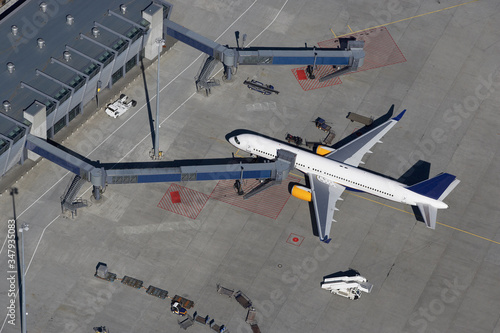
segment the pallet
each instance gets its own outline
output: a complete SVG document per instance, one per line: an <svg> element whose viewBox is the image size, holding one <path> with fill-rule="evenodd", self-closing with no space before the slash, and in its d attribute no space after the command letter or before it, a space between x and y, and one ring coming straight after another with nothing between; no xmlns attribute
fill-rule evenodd
<svg viewBox="0 0 500 333"><path fill-rule="evenodd" d="M97 273L94 275L95 277L106 281L113 282L117 277L117 275L113 273L107 272L104 278L97 275Z"/></svg>
<svg viewBox="0 0 500 333"><path fill-rule="evenodd" d="M331 145L331 144L335 137L335 133L331 131L330 131L326 138L323 141L325 145Z"/></svg>
<svg viewBox="0 0 500 333"><path fill-rule="evenodd" d="M194 307L194 302L190 300L185 298L178 295L176 295L172 298L172 302L178 302L183 307L186 309L190 309L190 308Z"/></svg>
<svg viewBox="0 0 500 333"><path fill-rule="evenodd" d="M234 294L234 290L233 290L223 287L219 284L217 286L217 292L221 295L225 295L229 297L232 297Z"/></svg>
<svg viewBox="0 0 500 333"><path fill-rule="evenodd" d="M179 326L185 330L194 324L194 322L193 318L189 315L187 315L187 317L181 321L178 321Z"/></svg>
<svg viewBox="0 0 500 333"><path fill-rule="evenodd" d="M238 291L234 297L239 304L246 309L247 308L249 308L252 304L251 300L244 294L240 291Z"/></svg>
<svg viewBox="0 0 500 333"><path fill-rule="evenodd" d="M261 333L261 331L258 325L257 324L253 324L249 326L251 326L252 333Z"/></svg>
<svg viewBox="0 0 500 333"><path fill-rule="evenodd" d="M157 297L161 299L165 299L168 295L168 291L150 285L147 290L146 293L147 293L153 296Z"/></svg>
<svg viewBox="0 0 500 333"><path fill-rule="evenodd" d="M195 321L203 325L206 325L209 321L209 316L204 317L197 315L195 319Z"/></svg>
<svg viewBox="0 0 500 333"><path fill-rule="evenodd" d="M251 325L257 323L256 320L256 311L254 307L248 309L247 316L245 320L245 322Z"/></svg>
<svg viewBox="0 0 500 333"><path fill-rule="evenodd" d="M137 289L140 289L143 285L143 281L127 276L124 276L121 282L121 283Z"/></svg>

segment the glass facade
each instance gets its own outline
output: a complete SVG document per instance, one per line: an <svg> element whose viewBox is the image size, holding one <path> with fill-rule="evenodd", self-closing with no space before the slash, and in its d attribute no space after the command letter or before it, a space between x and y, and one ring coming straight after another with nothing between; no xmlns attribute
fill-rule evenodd
<svg viewBox="0 0 500 333"><path fill-rule="evenodd" d="M114 74L113 72L112 79L112 85L114 85L119 79L123 77L123 67L120 67Z"/></svg>
<svg viewBox="0 0 500 333"><path fill-rule="evenodd" d="M75 92L79 90L85 83L85 78L80 75L76 75L73 79L74 80L70 81L69 85L73 88Z"/></svg>
<svg viewBox="0 0 500 333"><path fill-rule="evenodd" d="M138 39L141 36L142 30L136 27L134 27L126 34L127 38L131 39L132 43Z"/></svg>
<svg viewBox="0 0 500 333"><path fill-rule="evenodd" d="M56 104L49 100L48 99L45 103L46 107L46 116L50 115L55 109L56 108Z"/></svg>
<svg viewBox="0 0 500 333"><path fill-rule="evenodd" d="M149 29L150 23L150 22L144 19L142 19L140 23L140 25L144 27L147 31Z"/></svg>
<svg viewBox="0 0 500 333"><path fill-rule="evenodd" d="M53 97L59 101L59 105L60 105L65 101L71 96L71 90L64 88L63 88Z"/></svg>
<svg viewBox="0 0 500 333"><path fill-rule="evenodd" d="M84 70L84 73L88 75L90 79L96 75L99 71L100 65L92 63Z"/></svg>
<svg viewBox="0 0 500 333"><path fill-rule="evenodd" d="M21 139L24 135L25 130L24 128L20 126L16 126L14 129L7 134L7 137L13 140L13 143L15 143Z"/></svg>
<svg viewBox="0 0 500 333"><path fill-rule="evenodd" d="M128 41L121 39L112 45L113 50L118 51L118 55L122 53L126 49L128 45Z"/></svg>
<svg viewBox="0 0 500 333"><path fill-rule="evenodd" d="M68 114L68 120L69 122L73 120L77 115L81 113L81 107L79 103L78 105L73 108Z"/></svg>
<svg viewBox="0 0 500 333"><path fill-rule="evenodd" d="M126 62L125 67L125 71L126 73L130 71L137 63L137 57L135 56L130 59L130 60Z"/></svg>
<svg viewBox="0 0 500 333"><path fill-rule="evenodd" d="M5 140L1 139L0 140L0 155L4 153L4 152L8 150L9 146L9 142Z"/></svg>
<svg viewBox="0 0 500 333"><path fill-rule="evenodd" d="M111 63L114 58L114 53L107 51L105 51L98 59L99 62L103 63L104 68L105 67L109 64Z"/></svg>
<svg viewBox="0 0 500 333"><path fill-rule="evenodd" d="M60 131L66 124L66 117L64 116L58 121L54 124L54 135Z"/></svg>

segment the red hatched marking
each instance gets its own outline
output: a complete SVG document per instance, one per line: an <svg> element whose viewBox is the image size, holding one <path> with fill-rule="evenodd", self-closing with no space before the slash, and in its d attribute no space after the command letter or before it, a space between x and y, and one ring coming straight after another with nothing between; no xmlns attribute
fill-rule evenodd
<svg viewBox="0 0 500 333"><path fill-rule="evenodd" d="M209 197L205 194L176 184L171 184L167 191L157 206L161 208L172 212L181 215L188 217L192 219L196 219L206 203ZM178 196L179 201L175 203L174 199Z"/></svg>
<svg viewBox="0 0 500 333"><path fill-rule="evenodd" d="M319 82L319 78L323 77L333 72L332 65L324 65L322 66L317 66L317 70L314 70L315 79L311 80L306 78L307 79L300 79L298 73L303 72L305 76L305 70L308 66L292 69L292 72L297 79L302 89L306 91L325 87L335 85L343 83L339 77L328 80L324 82Z"/></svg>
<svg viewBox="0 0 500 333"><path fill-rule="evenodd" d="M220 180L210 196L210 198L224 202L276 220L290 196L288 189L289 182L297 182L301 179L289 175L288 178L280 184L272 186L248 199L243 199L243 196L239 196L234 189L234 180ZM257 180L246 180L242 182L243 190L247 193L253 188L261 183Z"/></svg>
<svg viewBox="0 0 500 333"><path fill-rule="evenodd" d="M298 246L300 246L302 243L304 239L304 237L303 236L297 235L293 233L291 233L288 238L286 242L293 245Z"/></svg>
<svg viewBox="0 0 500 333"><path fill-rule="evenodd" d="M388 31L386 27L381 27L360 32L345 36L343 37L354 37L358 40L365 41L364 52L365 50L365 57L363 65L358 72L404 62L406 62L406 59ZM338 39L332 39L317 43L321 48L334 48L339 46L339 42Z"/></svg>
<svg viewBox="0 0 500 333"><path fill-rule="evenodd" d="M380 27L344 36L345 38L354 37L358 40L365 41L364 49L365 53L364 64L357 72L365 71L371 69L382 67L399 63L406 62L406 59L388 31L386 27ZM295 71L305 69L305 67L294 69L292 71L298 80L299 84L305 91L334 85L342 83L339 78L335 78L322 83L319 82L318 79L333 72L332 66L327 65L325 66L319 66L314 72L316 79L312 80L299 80ZM318 46L322 48L335 48L339 47L339 39L331 39L325 41L319 42Z"/></svg>

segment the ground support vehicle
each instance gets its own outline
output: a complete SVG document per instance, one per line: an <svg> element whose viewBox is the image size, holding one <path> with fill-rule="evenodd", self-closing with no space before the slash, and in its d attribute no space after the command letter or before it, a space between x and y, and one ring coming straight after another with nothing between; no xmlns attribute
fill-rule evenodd
<svg viewBox="0 0 500 333"><path fill-rule="evenodd" d="M354 276L342 276L330 278L325 278L321 285L322 289L330 290L330 292L353 300L361 298L361 292L370 293L373 285L367 282L367 279L359 275Z"/></svg>
<svg viewBox="0 0 500 333"><path fill-rule="evenodd" d="M119 99L112 103L107 105L106 109L105 110L106 114L113 118L117 118L123 114L131 108L136 106L137 102L134 100L127 101L128 97L124 94L122 94Z"/></svg>

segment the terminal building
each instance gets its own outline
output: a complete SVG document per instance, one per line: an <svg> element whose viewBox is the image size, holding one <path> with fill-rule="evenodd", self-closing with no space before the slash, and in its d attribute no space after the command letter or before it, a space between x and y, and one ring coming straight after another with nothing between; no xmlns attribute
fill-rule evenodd
<svg viewBox="0 0 500 333"><path fill-rule="evenodd" d="M15 165L29 158L35 160L39 157L25 149L27 133L49 140L70 122L81 114L84 106L97 98L102 89L110 88L127 74L142 59L152 60L158 56L158 44L156 40L164 36L164 20L168 19L172 9L171 4L161 0L132 0L124 4L122 0L80 1L58 0L37 1L29 0L21 4L0 21L0 47L0 121L0 177Z"/></svg>

